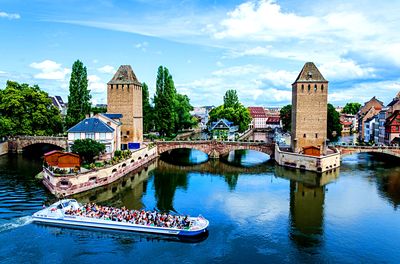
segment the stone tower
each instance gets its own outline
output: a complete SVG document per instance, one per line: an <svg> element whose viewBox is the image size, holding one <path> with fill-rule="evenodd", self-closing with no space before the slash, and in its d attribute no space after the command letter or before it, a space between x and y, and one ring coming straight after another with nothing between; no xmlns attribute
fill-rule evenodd
<svg viewBox="0 0 400 264"><path fill-rule="evenodd" d="M315 147L319 147L322 155L325 150L325 143L327 136L327 107L328 81L324 79L324 78L313 62L307 62L303 67L300 73L295 81L292 85L292 131L291 135L292 139L292 147L293 151L299 153L303 151L303 147L313 146Z"/></svg>
<svg viewBox="0 0 400 264"><path fill-rule="evenodd" d="M130 65L121 65L111 80L107 83L107 113L122 114L121 139L121 149L127 149L129 142L143 142L143 123L142 100L142 84L139 82Z"/></svg>

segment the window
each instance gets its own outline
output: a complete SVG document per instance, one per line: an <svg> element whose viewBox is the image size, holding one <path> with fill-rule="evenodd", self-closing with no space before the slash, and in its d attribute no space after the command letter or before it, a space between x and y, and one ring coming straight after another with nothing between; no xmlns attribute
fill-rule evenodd
<svg viewBox="0 0 400 264"><path fill-rule="evenodd" d="M127 129L126 134L129 135L130 133L129 129L128 131Z"/></svg>
<svg viewBox="0 0 400 264"><path fill-rule="evenodd" d="M318 138L318 133L316 133L315 136L315 138Z"/></svg>
<svg viewBox="0 0 400 264"><path fill-rule="evenodd" d="M94 139L95 137L94 138L95 134L93 133L85 133L85 138L88 139Z"/></svg>
<svg viewBox="0 0 400 264"><path fill-rule="evenodd" d="M315 83L314 88L314 92L318 91L317 90L317 85Z"/></svg>
<svg viewBox="0 0 400 264"><path fill-rule="evenodd" d="M303 138L306 138L306 134L303 134Z"/></svg>
<svg viewBox="0 0 400 264"><path fill-rule="evenodd" d="M309 85L308 83L308 91L310 91L311 87L310 83Z"/></svg>
<svg viewBox="0 0 400 264"><path fill-rule="evenodd" d="M73 133L73 136L74 140L81 139L81 133Z"/></svg>
<svg viewBox="0 0 400 264"><path fill-rule="evenodd" d="M101 140L105 140L106 138L106 133L99 133L99 139Z"/></svg>
<svg viewBox="0 0 400 264"><path fill-rule="evenodd" d="M321 91L324 91L324 85L322 83L321 87Z"/></svg>
<svg viewBox="0 0 400 264"><path fill-rule="evenodd" d="M304 92L304 85L302 83L301 88L302 92Z"/></svg>

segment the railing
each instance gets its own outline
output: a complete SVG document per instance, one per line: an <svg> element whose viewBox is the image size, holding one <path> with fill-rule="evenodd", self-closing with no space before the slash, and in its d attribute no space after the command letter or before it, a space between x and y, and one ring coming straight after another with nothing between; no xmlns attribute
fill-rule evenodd
<svg viewBox="0 0 400 264"><path fill-rule="evenodd" d="M67 137L55 136L12 136L14 137L9 137L8 140L24 139L28 140L32 139L41 140L39 139L44 140L50 139L53 140L67 140Z"/></svg>

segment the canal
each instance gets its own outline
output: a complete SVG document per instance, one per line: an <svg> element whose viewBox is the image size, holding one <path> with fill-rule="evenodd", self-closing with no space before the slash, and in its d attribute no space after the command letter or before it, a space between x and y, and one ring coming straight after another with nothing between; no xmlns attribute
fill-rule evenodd
<svg viewBox="0 0 400 264"><path fill-rule="evenodd" d="M167 210L182 214L196 215L201 214L211 221L208 236L189 241L154 235L45 226L31 223L30 215L41 208L43 204L53 202L55 198L33 177L40 169L40 160L22 156L0 156L0 263L124 263L128 262L149 263L165 262L174 263L330 263L400 262L400 209L400 168L398 160L391 160L386 157L361 154L344 157L340 170L317 177L312 173L301 172L276 166L265 154L252 151L244 151L232 153L222 161L207 161L207 156L200 151L178 150L164 156L140 172L129 175L109 186L76 196L82 202L94 201L98 203L137 209L141 208Z"/></svg>

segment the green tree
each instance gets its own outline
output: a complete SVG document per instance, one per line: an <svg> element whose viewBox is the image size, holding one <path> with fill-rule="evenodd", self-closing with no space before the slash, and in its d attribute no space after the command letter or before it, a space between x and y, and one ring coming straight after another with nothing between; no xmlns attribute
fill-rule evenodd
<svg viewBox="0 0 400 264"><path fill-rule="evenodd" d="M224 108L228 108L231 107L235 108L239 103L238 95L236 90L227 90L225 94L223 99L224 101Z"/></svg>
<svg viewBox="0 0 400 264"><path fill-rule="evenodd" d="M92 106L90 110L90 112L94 114L95 115L101 113L105 113L107 112L107 108L105 107L99 107L95 106L95 107Z"/></svg>
<svg viewBox="0 0 400 264"><path fill-rule="evenodd" d="M290 104L281 108L280 113L280 118L282 122L284 132L285 131L291 132L291 125L292 119L291 121L292 111L292 105Z"/></svg>
<svg viewBox="0 0 400 264"><path fill-rule="evenodd" d="M156 129L162 136L170 136L175 133L184 128L188 128L195 124L194 119L191 117L189 112L193 109L187 96L178 94L174 85L173 78L166 67L160 66L158 69L156 85L156 92L154 98L154 121Z"/></svg>
<svg viewBox="0 0 400 264"><path fill-rule="evenodd" d="M346 104L343 109L342 112L342 113L351 114L353 115L358 114L357 113L361 107L361 104L359 103L349 102L351 103L346 103Z"/></svg>
<svg viewBox="0 0 400 264"><path fill-rule="evenodd" d="M176 104L175 102L177 118L175 132L179 131L181 129L188 129L192 127L197 124L197 119L190 114L190 111L194 110L192 105L190 105L190 100L187 95L177 94L176 95Z"/></svg>
<svg viewBox="0 0 400 264"><path fill-rule="evenodd" d="M7 81L6 87L4 90L0 90L0 136L25 135L53 135L62 132L62 124L60 112L53 104L47 93L41 90L38 85L30 86L27 84L21 84L11 81Z"/></svg>
<svg viewBox="0 0 400 264"><path fill-rule="evenodd" d="M92 139L77 139L71 147L71 151L74 153L79 154L83 159L85 163L92 163L95 157L105 150L105 145Z"/></svg>
<svg viewBox="0 0 400 264"><path fill-rule="evenodd" d="M150 103L149 92L149 91L148 87L146 83L142 83L142 95L143 115L143 129L145 133L148 133L154 126L154 117L153 119L154 114L154 110Z"/></svg>
<svg viewBox="0 0 400 264"><path fill-rule="evenodd" d="M211 110L209 114L209 122L214 122L222 118L224 118L230 121L239 126L239 132L243 132L247 129L251 119L248 109L241 104L237 97L237 94L235 90L229 90L225 93L224 100L224 104L217 107Z"/></svg>
<svg viewBox="0 0 400 264"><path fill-rule="evenodd" d="M91 107L90 99L91 99L90 91L88 88L87 70L81 61L78 60L73 63L71 76L69 86L68 106L66 118L65 122L68 129L73 126L85 118L85 115L90 113Z"/></svg>
<svg viewBox="0 0 400 264"><path fill-rule="evenodd" d="M327 107L327 137L332 141L336 140L338 136L340 136L341 135L342 127L340 123L340 115L332 104L328 104Z"/></svg>

